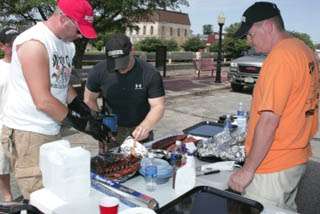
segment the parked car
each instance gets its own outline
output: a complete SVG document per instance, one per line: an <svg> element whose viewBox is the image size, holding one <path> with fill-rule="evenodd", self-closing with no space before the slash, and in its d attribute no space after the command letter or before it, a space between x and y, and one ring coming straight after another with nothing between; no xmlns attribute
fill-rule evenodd
<svg viewBox="0 0 320 214"><path fill-rule="evenodd" d="M243 56L235 59L230 62L230 70L229 68L228 78L231 83L231 87L233 91L240 91L245 87L253 87L259 75L260 70L262 66L263 61L265 60L266 56L265 54L259 54L254 51L250 50L252 51L249 51Z"/></svg>

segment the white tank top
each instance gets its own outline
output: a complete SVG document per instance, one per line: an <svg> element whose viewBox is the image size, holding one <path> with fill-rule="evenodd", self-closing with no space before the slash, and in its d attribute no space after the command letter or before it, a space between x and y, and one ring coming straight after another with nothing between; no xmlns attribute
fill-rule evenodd
<svg viewBox="0 0 320 214"><path fill-rule="evenodd" d="M17 56L16 47L29 40L37 40L44 44L48 52L49 60L49 66L51 90L52 95L62 103L66 104L68 86L70 78L72 66L72 62L75 52L75 47L73 43L69 42L65 42L56 37L48 28L41 21L34 26L30 28L18 36L14 41L11 66L11 71L9 76L7 101L4 108L3 124L8 127L25 131L29 131L47 135L55 135L59 133L60 129L60 125L54 120L42 111L37 110L30 93L26 82L24 78L20 62Z"/></svg>
<svg viewBox="0 0 320 214"><path fill-rule="evenodd" d="M1 59L0 62L0 140L1 138L2 121L3 115L3 110L6 98L7 92L6 93L8 77L10 69L10 63L6 62L5 61Z"/></svg>

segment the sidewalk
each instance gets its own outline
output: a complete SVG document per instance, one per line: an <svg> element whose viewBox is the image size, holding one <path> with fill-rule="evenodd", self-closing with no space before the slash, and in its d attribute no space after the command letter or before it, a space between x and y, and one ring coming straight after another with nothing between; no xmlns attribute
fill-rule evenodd
<svg viewBox="0 0 320 214"><path fill-rule="evenodd" d="M211 76L209 71L205 72L202 71L199 79L194 69L172 70L168 71L166 77L163 78L163 80L166 92L166 99L168 99L181 96L185 96L193 94L198 94L205 93L212 90L216 90L223 89L229 87L229 83L227 77L228 67L222 67L221 72L221 83L215 83L215 76Z"/></svg>

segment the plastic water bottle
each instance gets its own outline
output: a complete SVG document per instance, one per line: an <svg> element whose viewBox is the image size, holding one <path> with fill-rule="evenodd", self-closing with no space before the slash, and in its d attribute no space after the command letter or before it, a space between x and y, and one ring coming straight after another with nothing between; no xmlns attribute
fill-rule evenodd
<svg viewBox="0 0 320 214"><path fill-rule="evenodd" d="M153 155L149 155L147 161L145 169L145 173L146 189L149 191L155 191L157 187L156 179L157 177L157 167L154 163L153 159Z"/></svg>
<svg viewBox="0 0 320 214"><path fill-rule="evenodd" d="M247 124L247 115L242 102L241 101L238 105L237 114L237 124L239 128L240 130L241 128L241 131L245 132Z"/></svg>

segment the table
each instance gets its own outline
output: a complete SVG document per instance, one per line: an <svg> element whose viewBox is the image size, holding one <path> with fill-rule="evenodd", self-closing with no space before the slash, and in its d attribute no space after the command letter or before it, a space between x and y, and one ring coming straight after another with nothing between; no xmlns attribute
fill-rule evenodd
<svg viewBox="0 0 320 214"><path fill-rule="evenodd" d="M77 202L67 203L56 196L49 191L45 189L41 189L37 191L32 193L30 197L30 203L35 206L43 212L50 214L71 214L69 213L86 214L88 213L93 214L99 214L98 203L99 199L105 196L105 195L93 189L91 191L89 197L81 199ZM157 188L154 192L150 192L146 191L145 186L144 180L142 176L138 176L124 183L125 186L129 187L138 191L154 197L158 202L160 207L161 207L178 197L178 196L171 187L172 183L172 179L169 180L169 182L157 186ZM197 177L196 186L210 186L219 189L223 190L227 188L227 183L228 179L232 172L233 171L221 171L220 173L208 175ZM295 213L288 210L286 210L270 205L264 204L264 209L263 214L281 214L288 213L288 214ZM128 207L124 204L120 204L120 212ZM202 164L200 161L195 162L197 165Z"/></svg>

